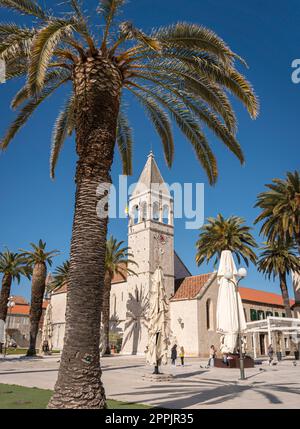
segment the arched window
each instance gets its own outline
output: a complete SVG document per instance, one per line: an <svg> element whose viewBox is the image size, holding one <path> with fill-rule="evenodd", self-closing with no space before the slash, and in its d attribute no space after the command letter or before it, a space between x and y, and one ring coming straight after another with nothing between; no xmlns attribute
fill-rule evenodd
<svg viewBox="0 0 300 429"><path fill-rule="evenodd" d="M153 220L155 221L159 221L159 203L155 201L153 204Z"/></svg>
<svg viewBox="0 0 300 429"><path fill-rule="evenodd" d="M141 220L144 221L147 219L147 203L145 200L143 203L142 201L141 208Z"/></svg>
<svg viewBox="0 0 300 429"><path fill-rule="evenodd" d="M168 224L169 222L169 209L168 205L164 205L163 208L162 219L163 217L163 223Z"/></svg>
<svg viewBox="0 0 300 429"><path fill-rule="evenodd" d="M206 302L206 322L207 330L212 330L214 329L213 324L213 304L210 298Z"/></svg>
<svg viewBox="0 0 300 429"><path fill-rule="evenodd" d="M137 224L139 220L139 210L137 205L135 205L132 210L132 216L134 225L135 224Z"/></svg>

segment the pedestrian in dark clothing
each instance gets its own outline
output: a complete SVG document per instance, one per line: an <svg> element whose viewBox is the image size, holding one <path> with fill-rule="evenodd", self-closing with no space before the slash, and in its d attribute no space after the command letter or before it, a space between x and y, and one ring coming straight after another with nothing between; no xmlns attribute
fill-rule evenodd
<svg viewBox="0 0 300 429"><path fill-rule="evenodd" d="M268 347L269 364L270 365L272 364L274 352L272 345L271 343Z"/></svg>
<svg viewBox="0 0 300 429"><path fill-rule="evenodd" d="M177 352L177 344L174 344L171 350L171 357L172 365L176 366Z"/></svg>
<svg viewBox="0 0 300 429"><path fill-rule="evenodd" d="M49 345L48 340L44 340L43 343L42 347L42 351L46 354L49 353Z"/></svg>

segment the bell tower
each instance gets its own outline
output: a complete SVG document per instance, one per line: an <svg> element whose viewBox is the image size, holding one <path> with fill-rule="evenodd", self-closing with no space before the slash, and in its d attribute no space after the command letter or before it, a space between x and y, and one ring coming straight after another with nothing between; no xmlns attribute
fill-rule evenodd
<svg viewBox="0 0 300 429"><path fill-rule="evenodd" d="M148 338L147 323L148 302L152 276L158 265L163 269L165 289L169 299L174 293L174 238L173 215L173 200L167 186L164 181L151 151L137 184L129 200L128 245L135 261L138 265L129 266L136 274L127 276L128 296L125 327L122 348L122 353L133 354L143 354L147 345Z"/></svg>

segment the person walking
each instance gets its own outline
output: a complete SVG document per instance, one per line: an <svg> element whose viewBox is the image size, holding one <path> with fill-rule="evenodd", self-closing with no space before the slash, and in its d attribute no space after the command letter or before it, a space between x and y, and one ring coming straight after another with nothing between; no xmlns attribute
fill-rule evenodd
<svg viewBox="0 0 300 429"><path fill-rule="evenodd" d="M180 350L179 356L181 360L181 366L184 366L184 359L185 353L183 345L182 347L181 345Z"/></svg>
<svg viewBox="0 0 300 429"><path fill-rule="evenodd" d="M268 347L269 364L270 365L272 364L273 360L274 351L271 343Z"/></svg>
<svg viewBox="0 0 300 429"><path fill-rule="evenodd" d="M215 366L214 365L214 360L216 356L216 350L214 346L215 345L211 345L209 353L209 359L208 361L207 368Z"/></svg>
<svg viewBox="0 0 300 429"><path fill-rule="evenodd" d="M174 344L171 350L171 359L172 365L176 366L177 352L177 344Z"/></svg>

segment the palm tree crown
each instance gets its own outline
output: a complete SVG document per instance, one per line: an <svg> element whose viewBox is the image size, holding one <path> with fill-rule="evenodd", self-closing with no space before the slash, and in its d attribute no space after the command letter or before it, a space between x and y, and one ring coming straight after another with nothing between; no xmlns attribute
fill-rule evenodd
<svg viewBox="0 0 300 429"><path fill-rule="evenodd" d="M53 274L52 280L50 284L48 286L49 291L52 291L59 288L68 283L69 279L69 274L70 264L69 260L67 260L61 265L56 268Z"/></svg>
<svg viewBox="0 0 300 429"><path fill-rule="evenodd" d="M300 272L300 262L299 258L294 251L295 249L292 243L287 244L281 241L282 240L278 240L272 243L268 243L262 248L262 252L258 260L258 270L266 275L270 279L271 277L275 278L281 275L289 274L293 271L294 272Z"/></svg>
<svg viewBox="0 0 300 429"><path fill-rule="evenodd" d="M257 246L257 245L250 231L252 229L244 224L244 219L236 216L232 216L226 219L220 214L215 218L208 218L208 223L201 228L199 239L196 244L197 248L196 262L200 266L205 260L208 262L215 256L214 264L216 265L220 257L223 250L230 250L236 257L239 264L241 257L248 267L248 258L255 264L256 256L252 248Z"/></svg>
<svg viewBox="0 0 300 429"><path fill-rule="evenodd" d="M0 253L0 273L7 274L11 276L12 280L16 280L19 284L21 277L21 275L25 275L26 277L30 278L31 273L31 269L29 265L27 265L27 260L20 254L11 252L8 250L4 250L6 251Z"/></svg>
<svg viewBox="0 0 300 429"><path fill-rule="evenodd" d="M4 150L18 131L27 121L38 106L63 85L74 82L75 71L78 64L100 60L112 64L121 81L121 87L135 97L145 110L161 140L167 164L171 167L174 151L171 117L193 147L200 162L206 173L211 184L215 183L218 172L216 160L202 128L209 128L235 155L242 163L244 159L241 147L236 139L236 118L230 101L226 93L230 92L244 104L253 119L258 115L258 101L250 84L236 68L236 61L244 62L213 32L199 25L182 22L153 30L148 36L129 22L116 24L117 13L126 0L101 0L98 10L104 28L103 37L98 38L98 31L90 25L80 8L77 0L70 0L71 9L62 16L56 18L52 11L44 9L32 0L0 0L1 6L34 18L34 27L10 23L0 24L0 58L6 61L7 79L26 77L26 82L11 101L11 107L18 110L18 114L3 138L1 146ZM72 89L63 109L59 114L54 127L50 166L52 178L60 151L67 136L71 135L75 127L76 105L76 95ZM120 151L125 174L131 174L132 131L122 106L118 115L117 133L117 145ZM98 77L90 82L94 85L103 85Z"/></svg>
<svg viewBox="0 0 300 429"><path fill-rule="evenodd" d="M32 251L28 251L23 249L20 249L22 253L21 252L21 257L26 258L28 264L34 266L32 265L39 264L48 264L50 267L52 264L52 258L58 255L58 250L53 250L49 252L45 251L46 246L46 242L44 242L40 239L37 245L33 243L30 243L31 246L33 250Z"/></svg>
<svg viewBox="0 0 300 429"><path fill-rule="evenodd" d="M289 241L294 238L300 251L300 174L298 170L293 172L287 172L286 179L273 179L272 184L267 184L266 186L269 190L258 195L256 206L261 208L262 210L261 214L256 218L255 223L262 221L261 233L262 233L271 241L275 241L279 236L283 240Z"/></svg>

